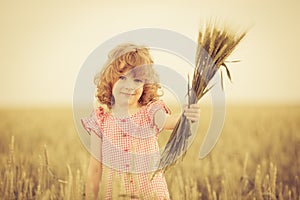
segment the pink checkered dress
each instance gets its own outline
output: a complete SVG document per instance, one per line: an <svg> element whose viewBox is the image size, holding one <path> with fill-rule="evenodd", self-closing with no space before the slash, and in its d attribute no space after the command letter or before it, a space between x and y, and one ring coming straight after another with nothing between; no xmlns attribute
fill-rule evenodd
<svg viewBox="0 0 300 200"><path fill-rule="evenodd" d="M85 129L91 134L97 134L101 139L101 148L102 152L101 157L103 165L108 167L107 178L102 177L102 182L106 181L106 187L101 192L105 199L111 199L125 197L133 199L169 199L169 194L165 178L163 174L159 172L152 178L153 172L157 169L160 158L159 146L157 141L158 134L161 130L154 125L154 115L158 110L162 109L167 113L171 113L162 101L151 102L147 105L142 107L138 112L128 117L122 118L115 117L101 107L97 108L90 117L82 119L82 123ZM113 188L117 186L119 188Z"/></svg>

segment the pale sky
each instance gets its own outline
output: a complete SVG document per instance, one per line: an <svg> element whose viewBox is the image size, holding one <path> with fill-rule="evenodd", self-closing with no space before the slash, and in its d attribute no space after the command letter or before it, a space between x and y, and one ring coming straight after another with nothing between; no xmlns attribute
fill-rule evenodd
<svg viewBox="0 0 300 200"><path fill-rule="evenodd" d="M262 1L258 0L247 1L229 0L169 1L154 0L150 1L135 0L119 1L32 1L1 1L0 3L0 25L1 29L0 46L0 107L15 106L72 105L73 92L76 79L81 67L91 52L104 42L114 36L124 32L142 28L155 28L168 29L182 34L196 41L200 24L211 18L216 18L234 27L250 28L246 37L231 56L229 60L242 60L238 63L228 64L232 74L233 82L225 81L226 97L227 102L253 102L300 103L299 80L300 71L298 51L300 30L299 22L300 14L300 1L296 0L279 1L273 0Z"/></svg>

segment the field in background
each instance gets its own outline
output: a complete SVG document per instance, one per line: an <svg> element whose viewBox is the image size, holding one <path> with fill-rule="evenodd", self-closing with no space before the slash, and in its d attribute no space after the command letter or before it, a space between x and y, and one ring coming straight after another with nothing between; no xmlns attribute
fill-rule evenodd
<svg viewBox="0 0 300 200"><path fill-rule="evenodd" d="M282 106L228 106L224 127L221 137L213 151L203 160L198 159L200 145L209 125L210 115L210 107L203 107L201 113L200 129L183 162L170 169L166 174L168 185L172 199L290 199L300 199L300 133L300 106ZM0 199L82 199L85 177L89 158L89 154L82 145L77 135L73 121L71 109L47 109L13 109L0 111ZM167 140L168 133L161 133L160 144Z"/></svg>

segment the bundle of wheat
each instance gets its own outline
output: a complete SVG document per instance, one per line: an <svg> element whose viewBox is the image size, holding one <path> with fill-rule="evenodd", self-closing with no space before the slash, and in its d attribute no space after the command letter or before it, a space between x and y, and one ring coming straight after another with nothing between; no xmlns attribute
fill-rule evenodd
<svg viewBox="0 0 300 200"><path fill-rule="evenodd" d="M188 94L189 98L188 103L191 104L197 103L212 87L208 87L209 82L222 65L226 70L227 76L231 81L231 76L229 70L224 62L233 51L241 40L246 35L246 31L242 31L240 34L232 31L226 26L219 27L209 21L202 31L199 31L194 73L191 88L188 82ZM181 117L177 123L168 141L162 154L158 169L164 171L176 163L176 162L181 155L182 159L187 150L189 137L192 135L190 123L184 115L181 115ZM223 80L222 71L221 70L222 88L223 86Z"/></svg>

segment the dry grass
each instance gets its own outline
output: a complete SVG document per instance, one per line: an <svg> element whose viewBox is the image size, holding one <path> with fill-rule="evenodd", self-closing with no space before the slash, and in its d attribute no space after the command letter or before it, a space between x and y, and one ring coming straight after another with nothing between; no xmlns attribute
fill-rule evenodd
<svg viewBox="0 0 300 200"><path fill-rule="evenodd" d="M198 32L198 44L196 52L195 66L191 88L188 75L188 84L187 88L188 100L188 105L197 103L211 88L212 86L209 87L210 82L219 70L221 74L221 79L223 79L222 71L220 69L221 65L226 69L227 77L231 80L230 72L225 63L226 60L246 34L245 31L239 33L226 26L218 24L217 22L210 22L205 24L204 28ZM179 120L175 126L171 135L163 151L159 165L159 169L166 170L177 163L179 157L184 157L185 154L188 147L188 143L192 135L190 123L184 115L182 114ZM223 89L223 80L221 80L222 86Z"/></svg>
<svg viewBox="0 0 300 200"><path fill-rule="evenodd" d="M166 173L168 185L172 199L201 199L205 200L218 199L296 199L300 198L299 168L300 164L299 152L300 146L300 106L249 106L247 107L228 107L226 120L222 135L216 147L209 156L202 160L198 160L199 148L209 124L210 108L203 107L199 133L196 137L184 160ZM73 123L71 110L4 110L0 111L0 130L1 134L0 143L0 189L1 199L82 199L89 155L79 141ZM167 133L162 133L161 143L168 138Z"/></svg>

